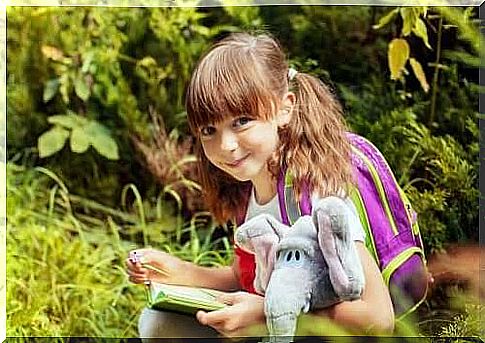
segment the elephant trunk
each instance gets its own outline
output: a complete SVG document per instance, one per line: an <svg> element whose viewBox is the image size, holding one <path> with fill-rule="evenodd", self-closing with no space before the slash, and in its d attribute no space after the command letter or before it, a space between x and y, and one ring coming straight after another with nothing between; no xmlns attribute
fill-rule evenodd
<svg viewBox="0 0 485 343"><path fill-rule="evenodd" d="M303 312L308 312L310 305L311 292L308 286L308 278L305 271L300 268L282 268L274 271L265 294L265 312L268 331L271 337L281 337L281 342L291 342L296 330L298 317Z"/></svg>
<svg viewBox="0 0 485 343"><path fill-rule="evenodd" d="M286 313L279 315L273 315L269 316L266 320L269 333L270 337L280 337L284 341L291 341L293 337L296 330L296 326L298 317L298 315L294 313Z"/></svg>

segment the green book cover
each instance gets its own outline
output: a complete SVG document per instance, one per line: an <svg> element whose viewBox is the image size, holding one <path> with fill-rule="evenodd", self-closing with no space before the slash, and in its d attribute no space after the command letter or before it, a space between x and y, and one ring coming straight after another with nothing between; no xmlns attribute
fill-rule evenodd
<svg viewBox="0 0 485 343"><path fill-rule="evenodd" d="M217 301L216 302L216 297L223 292L217 291L217 290L202 288L185 286L151 283L148 290L149 294L148 305L151 308L166 311L173 311L188 314L195 314L198 310L211 311L221 309L228 305Z"/></svg>

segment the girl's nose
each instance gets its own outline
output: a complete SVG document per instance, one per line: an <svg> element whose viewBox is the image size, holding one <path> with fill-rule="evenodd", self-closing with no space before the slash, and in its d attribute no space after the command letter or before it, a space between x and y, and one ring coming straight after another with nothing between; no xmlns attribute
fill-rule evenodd
<svg viewBox="0 0 485 343"><path fill-rule="evenodd" d="M235 134L229 130L223 130L221 134L221 149L224 151L233 151L237 149L238 147L238 140L236 134Z"/></svg>

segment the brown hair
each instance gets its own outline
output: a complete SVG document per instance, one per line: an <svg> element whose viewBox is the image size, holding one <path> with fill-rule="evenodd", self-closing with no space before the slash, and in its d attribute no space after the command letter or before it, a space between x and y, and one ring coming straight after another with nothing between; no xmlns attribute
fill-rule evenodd
<svg viewBox="0 0 485 343"><path fill-rule="evenodd" d="M303 180L309 185L310 189L322 196L341 193L352 180L350 164L350 145L346 137L346 128L343 119L341 106L326 85L316 78L300 72L289 83L286 57L276 39L267 34L252 35L247 33L235 33L216 43L200 60L193 74L187 90L186 103L189 125L194 135L198 138L200 127L219 122L228 117L251 116L256 118L269 119L280 109L282 99L289 89L295 92L296 102L289 125L279 130L280 144L272 159L267 164L275 178L282 165L286 165L295 180L293 188L299 198L301 191ZM224 222L235 217L240 210L241 203L250 188L250 182L239 182L210 163L202 150L200 139L196 139L196 154L199 160L198 173L208 207L218 221Z"/></svg>

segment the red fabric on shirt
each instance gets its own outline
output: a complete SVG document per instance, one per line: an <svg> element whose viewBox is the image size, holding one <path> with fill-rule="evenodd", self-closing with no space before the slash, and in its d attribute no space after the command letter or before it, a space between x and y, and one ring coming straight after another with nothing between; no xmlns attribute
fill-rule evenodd
<svg viewBox="0 0 485 343"><path fill-rule="evenodd" d="M254 288L255 270L256 267L254 255L242 249L235 244L234 245L234 251L236 256L238 260L239 272L239 282L242 289L250 293L257 294ZM249 202L249 198L251 193L252 186L249 182L247 186L243 191L242 196L241 203L244 205L240 207L239 211L236 216L236 223L238 227L243 224L245 220L247 208Z"/></svg>
<svg viewBox="0 0 485 343"><path fill-rule="evenodd" d="M245 251L236 245L234 247L235 253L238 258L239 270L240 275L239 282L242 289L250 293L257 294L254 288L255 270L255 260L254 255Z"/></svg>

